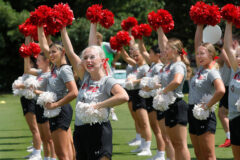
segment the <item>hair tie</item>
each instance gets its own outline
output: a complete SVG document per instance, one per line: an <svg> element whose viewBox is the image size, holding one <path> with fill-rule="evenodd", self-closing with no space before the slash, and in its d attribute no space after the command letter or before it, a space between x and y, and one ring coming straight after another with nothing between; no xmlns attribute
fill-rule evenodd
<svg viewBox="0 0 240 160"><path fill-rule="evenodd" d="M107 76L108 76L107 65L107 61L108 63L109 58L106 58L102 60L103 63L103 67L105 71Z"/></svg>
<svg viewBox="0 0 240 160"><path fill-rule="evenodd" d="M220 57L216 56L212 59L216 60L219 59L219 58Z"/></svg>
<svg viewBox="0 0 240 160"><path fill-rule="evenodd" d="M187 57L187 53L182 47L182 54L180 55L186 55Z"/></svg>

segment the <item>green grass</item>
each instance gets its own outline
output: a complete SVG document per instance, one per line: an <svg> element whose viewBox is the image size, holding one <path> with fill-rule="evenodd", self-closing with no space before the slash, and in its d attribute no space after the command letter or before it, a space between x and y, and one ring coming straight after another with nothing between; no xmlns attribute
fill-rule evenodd
<svg viewBox="0 0 240 160"><path fill-rule="evenodd" d="M19 160L28 154L26 151L26 147L30 145L31 139L31 134L23 116L22 109L20 103L19 97L15 97L11 95L3 94L5 95L0 95L0 160ZM116 112L119 120L115 122L115 121L112 122L113 132L113 160L144 160L150 157L139 157L129 152L134 149L136 147L128 147L127 142L131 140L135 137L135 133L133 121L128 110L127 104L124 104L115 108L115 112ZM232 160L233 158L231 148L218 148L217 146L222 143L225 139L225 134L218 119L216 135L215 136L216 146L216 153L217 159L222 160ZM193 150L193 149L188 135L188 145L191 155L192 159L196 159ZM156 152L156 148L155 137L153 136L151 149L153 154L157 153ZM73 130L74 121L74 117L71 125ZM73 102L71 106L75 106L75 102ZM4 104L1 102L3 101L7 102Z"/></svg>

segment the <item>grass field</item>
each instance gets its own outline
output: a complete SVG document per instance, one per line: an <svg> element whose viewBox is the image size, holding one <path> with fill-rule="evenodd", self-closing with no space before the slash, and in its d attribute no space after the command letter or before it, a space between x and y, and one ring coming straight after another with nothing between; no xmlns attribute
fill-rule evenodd
<svg viewBox="0 0 240 160"><path fill-rule="evenodd" d="M31 134L23 116L22 109L20 103L19 98L8 94L0 95L0 160L20 160L29 153L26 152L26 147L30 145L31 139ZM128 110L127 103L115 108L119 121L112 121L113 133L113 160L144 160L150 157L139 157L129 152L135 148L133 147L128 147L127 142L133 139L135 135L135 131L133 126L133 121ZM217 129L215 138L216 144L216 155L218 160L232 160L233 158L231 148L218 148L217 146L222 143L225 139L225 134L218 119ZM188 145L191 155L192 159L196 159L193 150L189 137L188 138ZM151 149L153 154L157 153L156 152L156 145L154 136L153 136ZM71 125L73 130L74 121L74 117ZM72 102L72 106L75 106L75 102Z"/></svg>

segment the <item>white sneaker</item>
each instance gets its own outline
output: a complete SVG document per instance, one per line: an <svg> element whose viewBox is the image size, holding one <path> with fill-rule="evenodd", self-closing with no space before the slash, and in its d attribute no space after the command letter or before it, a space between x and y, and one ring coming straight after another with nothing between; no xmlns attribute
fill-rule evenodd
<svg viewBox="0 0 240 160"><path fill-rule="evenodd" d="M118 119L116 114L113 110L111 113L111 119L114 121L118 121Z"/></svg>
<svg viewBox="0 0 240 160"><path fill-rule="evenodd" d="M140 156L152 156L151 150L149 149L144 149L136 155Z"/></svg>
<svg viewBox="0 0 240 160"><path fill-rule="evenodd" d="M33 152L33 146L29 146L28 148L27 146L27 152Z"/></svg>
<svg viewBox="0 0 240 160"><path fill-rule="evenodd" d="M130 151L133 153L137 153L142 151L142 149L140 145L139 147L134 150Z"/></svg>
<svg viewBox="0 0 240 160"><path fill-rule="evenodd" d="M132 146L137 146L141 145L141 140L137 140L136 138L131 141L127 143L129 144L127 145Z"/></svg>
<svg viewBox="0 0 240 160"><path fill-rule="evenodd" d="M29 159L33 154L33 152L30 153L30 154L24 157L24 159Z"/></svg>
<svg viewBox="0 0 240 160"><path fill-rule="evenodd" d="M42 159L41 155L35 155L37 154L30 156L28 160L42 160Z"/></svg>
<svg viewBox="0 0 240 160"><path fill-rule="evenodd" d="M146 160L165 160L165 157L160 157L157 155L156 155L152 158Z"/></svg>

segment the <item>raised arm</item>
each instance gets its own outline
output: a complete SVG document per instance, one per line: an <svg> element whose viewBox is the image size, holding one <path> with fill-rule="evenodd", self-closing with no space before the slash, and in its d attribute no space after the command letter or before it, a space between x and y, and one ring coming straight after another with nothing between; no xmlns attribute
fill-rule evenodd
<svg viewBox="0 0 240 160"><path fill-rule="evenodd" d="M70 40L66 30L66 27L64 27L61 31L62 42L63 42L65 50L66 50L66 54L68 58L70 61L70 62L80 79L82 80L84 75L85 70L82 65L81 62L82 64L80 57L77 55L76 55L74 51Z"/></svg>
<svg viewBox="0 0 240 160"><path fill-rule="evenodd" d="M49 51L50 51L48 42L44 32L43 26L38 26L38 38L40 46L42 53L43 51L45 55L48 59L49 57Z"/></svg>
<svg viewBox="0 0 240 160"><path fill-rule="evenodd" d="M88 45L90 46L93 45L97 45L97 39L96 35L97 31L97 23L91 23L90 28L89 37L89 41Z"/></svg>
<svg viewBox="0 0 240 160"><path fill-rule="evenodd" d="M196 57L198 49L198 48L201 44L203 39L203 27L205 26L201 25L197 25L197 26L194 39L194 44L195 54L195 58L197 66L199 66L199 62L197 61L198 59Z"/></svg>
<svg viewBox="0 0 240 160"><path fill-rule="evenodd" d="M158 44L161 51L164 51L166 47L168 40L168 39L164 33L162 29L162 27L161 27L157 30L158 36Z"/></svg>
<svg viewBox="0 0 240 160"><path fill-rule="evenodd" d="M229 59L226 53L225 49L222 48L221 51L220 58L230 69L231 65Z"/></svg>
<svg viewBox="0 0 240 160"><path fill-rule="evenodd" d="M226 25L224 37L224 48L226 52L230 62L230 64L233 70L236 72L238 67L238 63L237 63L235 55L235 51L232 47L232 23L230 22L226 22Z"/></svg>
<svg viewBox="0 0 240 160"><path fill-rule="evenodd" d="M122 48L121 53L122 56L125 62L133 66L137 65L136 61L130 57L126 51L124 51L126 50Z"/></svg>
<svg viewBox="0 0 240 160"><path fill-rule="evenodd" d="M140 52L141 54L144 58L148 64L151 64L151 60L150 59L149 54L146 49L144 44L143 39L139 39L138 43Z"/></svg>

